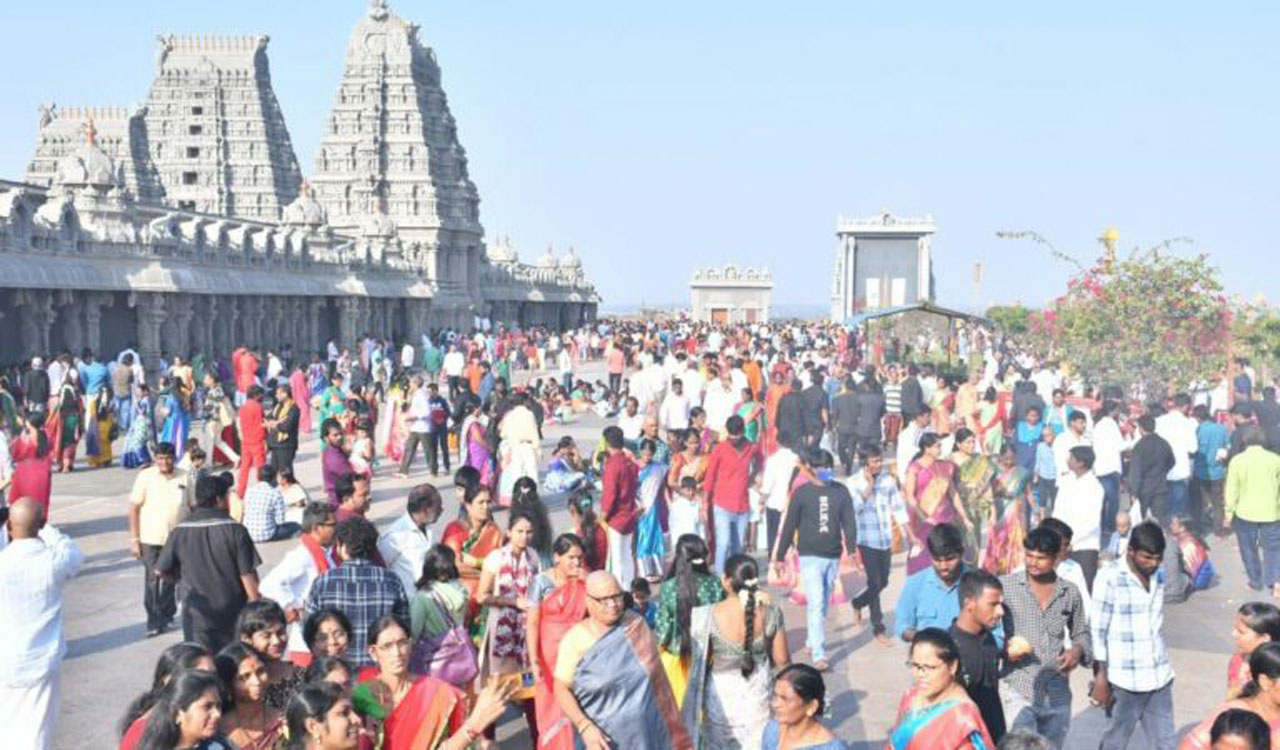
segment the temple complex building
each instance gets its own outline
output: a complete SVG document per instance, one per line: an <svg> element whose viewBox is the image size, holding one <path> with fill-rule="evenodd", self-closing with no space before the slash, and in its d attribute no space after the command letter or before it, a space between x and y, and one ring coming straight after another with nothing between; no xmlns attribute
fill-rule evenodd
<svg viewBox="0 0 1280 750"><path fill-rule="evenodd" d="M931 245L934 228L932 217L916 218L899 218L886 211L873 218L861 219L837 218L837 244L831 301L831 321L840 323L860 310L899 306L932 301L934 297Z"/></svg>
<svg viewBox="0 0 1280 750"><path fill-rule="evenodd" d="M721 324L764 323L769 321L773 284L772 275L767 268L756 269L752 268L739 269L736 265L730 264L722 268L712 267L696 270L689 284L692 297L692 317L695 321Z"/></svg>
<svg viewBox="0 0 1280 750"><path fill-rule="evenodd" d="M535 264L522 263L507 238L486 247L476 189L444 94L435 54L418 39L418 29L376 0L352 30L343 74L310 182L304 180L270 78L266 36L223 37L162 35L158 39L155 78L145 102L134 109L41 106L36 150L23 181L0 181L0 363L63 350L91 349L109 354L133 344L153 370L164 356L228 350L240 344L318 351L330 340L350 346L363 334L416 342L421 334L447 325L467 329L479 318L511 325L577 326L594 319L599 299L574 250L558 258L550 251Z"/></svg>

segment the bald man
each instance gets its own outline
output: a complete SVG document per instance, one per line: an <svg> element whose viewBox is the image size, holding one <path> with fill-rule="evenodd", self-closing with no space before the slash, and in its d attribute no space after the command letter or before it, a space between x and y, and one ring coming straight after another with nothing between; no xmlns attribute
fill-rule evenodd
<svg viewBox="0 0 1280 750"><path fill-rule="evenodd" d="M71 539L45 523L42 506L34 499L19 498L11 507L6 527L11 542L0 553L0 656L0 725L5 726L5 747L44 750L49 747L59 696L59 667L65 648L62 633L61 605L64 585L80 570L84 557Z"/></svg>
<svg viewBox="0 0 1280 750"><path fill-rule="evenodd" d="M655 638L642 617L625 609L623 588L611 573L598 571L589 575L586 581L588 618L567 631L560 645L554 670L554 692L557 704L582 739L586 750L608 750L615 747L633 750L692 750L693 746L681 720L667 677L660 664Z"/></svg>

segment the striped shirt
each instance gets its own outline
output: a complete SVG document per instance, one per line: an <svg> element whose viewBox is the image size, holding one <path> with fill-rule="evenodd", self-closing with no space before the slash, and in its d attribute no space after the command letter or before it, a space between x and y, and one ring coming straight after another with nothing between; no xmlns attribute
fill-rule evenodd
<svg viewBox="0 0 1280 750"><path fill-rule="evenodd" d="M892 415L901 415L901 384L885 384L883 387L883 393L885 400L886 413Z"/></svg>
<svg viewBox="0 0 1280 750"><path fill-rule="evenodd" d="M896 481L889 471L883 469L873 483L867 479L865 472L860 472L847 480L847 486L852 497L859 545L879 550L889 550L892 545L893 520L905 528L908 522L908 515Z"/></svg>
<svg viewBox="0 0 1280 750"><path fill-rule="evenodd" d="M1143 586L1125 562L1102 569L1095 581L1091 630L1095 661L1106 663L1109 682L1129 692L1151 692L1166 686L1174 676L1162 632L1163 620L1164 585L1153 575L1149 582L1149 589Z"/></svg>

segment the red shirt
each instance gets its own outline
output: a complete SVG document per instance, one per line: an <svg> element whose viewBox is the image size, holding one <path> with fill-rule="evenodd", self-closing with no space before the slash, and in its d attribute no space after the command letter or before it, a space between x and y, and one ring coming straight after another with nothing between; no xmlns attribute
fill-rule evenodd
<svg viewBox="0 0 1280 750"><path fill-rule="evenodd" d="M253 399L248 399L241 407L239 413L239 424L242 449L247 452L259 453L265 450L266 429L265 431L263 409L261 403Z"/></svg>
<svg viewBox="0 0 1280 750"><path fill-rule="evenodd" d="M256 383L256 374L259 367L259 360L251 353L246 351L241 353L238 358L233 357L234 378L237 391L244 393Z"/></svg>
<svg viewBox="0 0 1280 750"><path fill-rule="evenodd" d="M736 448L730 440L722 441L712 450L708 463L705 478L706 496L713 505L730 512L743 513L749 511L748 487L755 472L759 454L756 445L745 440Z"/></svg>
<svg viewBox="0 0 1280 750"><path fill-rule="evenodd" d="M603 473L603 490L601 504L605 523L620 534L629 534L634 531L637 521L637 499L638 473L635 464L621 451L611 452L605 463Z"/></svg>

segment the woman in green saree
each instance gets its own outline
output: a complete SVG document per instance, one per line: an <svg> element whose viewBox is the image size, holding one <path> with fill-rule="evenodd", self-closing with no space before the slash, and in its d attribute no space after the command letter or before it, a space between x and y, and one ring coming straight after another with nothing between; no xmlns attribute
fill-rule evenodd
<svg viewBox="0 0 1280 750"><path fill-rule="evenodd" d="M966 534L966 560L970 562L981 560L987 531L994 523L992 482L996 472L988 457L977 452L976 436L971 429L961 427L956 431L953 452L950 459L956 466L956 490L959 501L969 522L969 530Z"/></svg>

